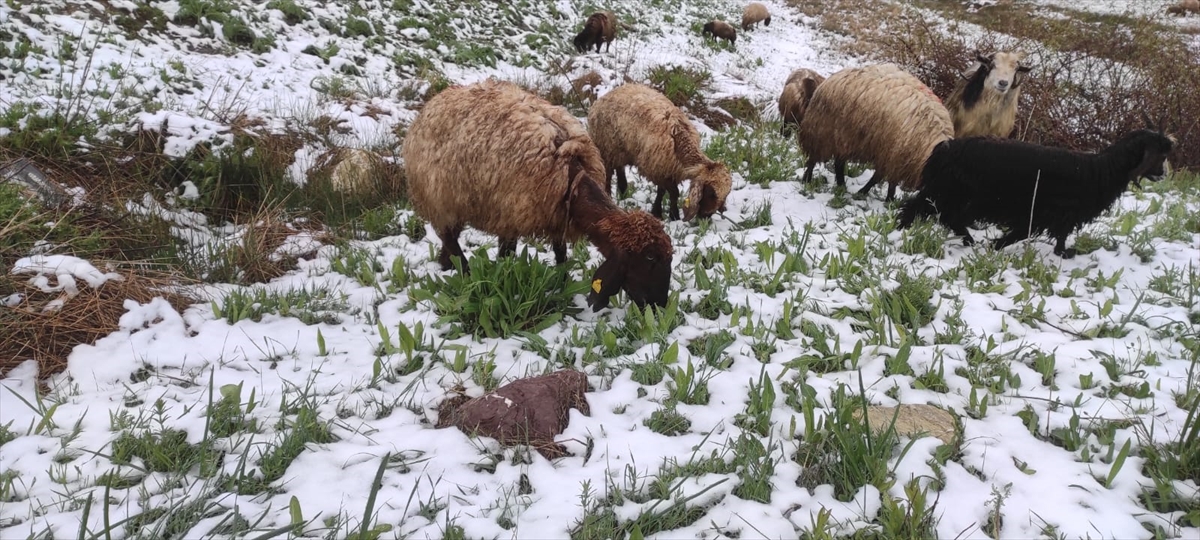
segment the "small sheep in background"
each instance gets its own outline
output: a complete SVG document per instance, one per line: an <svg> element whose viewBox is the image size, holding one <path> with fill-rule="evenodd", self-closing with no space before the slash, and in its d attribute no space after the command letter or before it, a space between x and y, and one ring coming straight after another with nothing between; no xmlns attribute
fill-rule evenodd
<svg viewBox="0 0 1200 540"><path fill-rule="evenodd" d="M443 243L438 263L450 270L454 256L468 269L458 238L466 225L499 236L500 256L513 253L518 238L536 237L551 240L557 263L566 262L566 243L585 236L605 258L594 277L588 303L596 312L607 305L610 297L623 289L635 304L666 305L674 248L660 221L641 211L626 212L617 207L601 185L605 164L581 123L567 112L509 82L489 81L446 89L428 101L410 127L402 148L410 198L416 212L430 223Z"/></svg>
<svg viewBox="0 0 1200 540"><path fill-rule="evenodd" d="M741 27L743 31L747 31L757 23L762 22L765 26L769 26L771 21L771 16L766 6L760 3L754 2L746 6L743 11Z"/></svg>
<svg viewBox="0 0 1200 540"><path fill-rule="evenodd" d="M635 165L642 175L658 187L651 213L661 219L664 194L670 193L670 219L679 219L678 200L680 183L690 178L691 184L684 202L684 220L690 220L696 216L706 218L726 208L725 202L732 186L731 174L724 164L710 160L700 149L699 133L681 110L657 90L643 84L627 83L596 99L588 114L588 130L600 151L606 166L606 187L611 188L611 176L616 172L618 193L624 193L627 186L625 166Z"/></svg>
<svg viewBox="0 0 1200 540"><path fill-rule="evenodd" d="M1166 13L1179 16L1187 16L1188 12L1200 14L1200 0L1181 0L1180 2L1167 8Z"/></svg>
<svg viewBox="0 0 1200 540"><path fill-rule="evenodd" d="M713 20L703 25L702 34L707 38L719 38L727 40L731 44L735 44L737 35L735 28L723 21Z"/></svg>
<svg viewBox="0 0 1200 540"><path fill-rule="evenodd" d="M950 111L954 124L955 138L982 136L1009 137L1014 127L1021 86L1031 67L1023 64L1024 52L995 52L987 55L977 54L977 64L963 73L963 77L945 101L946 108Z"/></svg>
<svg viewBox="0 0 1200 540"><path fill-rule="evenodd" d="M922 167L935 146L953 136L953 124L949 113L930 89L914 76L894 64L878 64L862 67L845 69L832 75L817 87L799 128L799 145L809 159L803 182L812 182L814 165L833 159L835 163L835 179L838 186L845 186L845 161L869 162L875 167L875 174L858 193L864 194L884 178L889 184L887 199L892 201L897 185L909 191L920 187Z"/></svg>
<svg viewBox="0 0 1200 540"><path fill-rule="evenodd" d="M611 11L593 12L585 22L584 26L580 33L574 38L573 43L577 52L585 52L594 45L598 54L603 43L606 52L610 49L611 43L615 38L617 29L620 23L615 13Z"/></svg>
<svg viewBox="0 0 1200 540"><path fill-rule="evenodd" d="M938 221L963 239L965 246L975 243L966 227L978 221L996 224L1008 231L993 243L997 250L1035 234L1048 233L1055 241L1054 254L1071 259L1077 252L1065 245L1067 236L1105 211L1140 177L1158 180L1164 173L1164 161L1176 141L1162 132L1143 129L1131 132L1099 153L1087 153L1043 146L1007 139L980 137L945 141L935 148L923 172L923 186L919 193L905 202L898 215L898 229L907 228L916 218L937 215Z"/></svg>
<svg viewBox="0 0 1200 540"><path fill-rule="evenodd" d="M817 87L824 81L825 77L810 69L802 68L793 71L786 81L778 101L778 108L782 123L780 129L781 136L787 136L798 129L807 108Z"/></svg>

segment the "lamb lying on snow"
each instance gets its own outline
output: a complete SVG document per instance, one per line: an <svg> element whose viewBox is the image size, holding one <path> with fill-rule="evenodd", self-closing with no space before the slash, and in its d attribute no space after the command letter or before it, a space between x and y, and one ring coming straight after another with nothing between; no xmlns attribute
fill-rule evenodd
<svg viewBox="0 0 1200 540"><path fill-rule="evenodd" d="M674 250L661 222L642 211L625 212L616 206L603 187L604 162L582 125L563 108L557 107L511 83L490 80L445 90L429 100L410 127L401 153L407 170L409 195L416 212L432 225L443 244L438 261L445 270L452 267L451 257L459 257L465 271L468 267L457 237L467 225L499 236L501 256L515 251L517 238L538 237L551 240L558 264L566 261L566 243L585 235L606 259L596 272L588 302L596 312L606 306L610 297L623 289L636 304L666 305Z"/></svg>
<svg viewBox="0 0 1200 540"><path fill-rule="evenodd" d="M993 223L1007 229L1007 233L995 241L995 248L999 249L1037 233L1047 233L1055 239L1054 253L1069 259L1077 252L1065 246L1066 237L1082 225L1092 221L1112 205L1128 187L1140 177L1161 178L1164 161L1175 140L1159 131L1136 130L1098 153L1091 154L998 138L971 138L946 141L935 148L923 171L923 186L919 193L904 203L898 215L898 229L906 228L917 218L936 214L939 222L962 237L966 246L975 243L966 227L977 221Z"/></svg>

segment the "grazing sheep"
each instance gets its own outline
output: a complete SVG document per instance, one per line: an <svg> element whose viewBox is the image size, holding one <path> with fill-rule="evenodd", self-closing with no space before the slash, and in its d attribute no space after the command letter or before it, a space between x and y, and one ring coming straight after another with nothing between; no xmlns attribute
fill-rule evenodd
<svg viewBox="0 0 1200 540"><path fill-rule="evenodd" d="M1165 157L1173 149L1174 139L1158 131L1137 129L1099 153L1085 153L993 137L958 139L943 142L934 149L923 172L923 186L918 194L905 202L898 215L898 229L908 227L916 218L937 214L938 221L962 238L966 246L975 243L966 227L977 221L993 223L1007 229L1006 234L993 242L998 250L1034 234L1047 233L1055 239L1054 253L1069 259L1077 252L1064 246L1067 236L1082 225L1092 221L1113 204L1132 182L1143 176L1155 179L1162 177Z"/></svg>
<svg viewBox="0 0 1200 540"><path fill-rule="evenodd" d="M754 2L746 6L743 11L741 27L743 31L747 31L757 23L763 22L765 26L769 26L771 21L771 16L766 6L760 3Z"/></svg>
<svg viewBox="0 0 1200 540"><path fill-rule="evenodd" d="M731 176L725 164L710 160L700 149L698 132L680 109L661 93L646 85L632 83L621 86L600 97L592 106L588 115L588 130L600 151L606 167L606 187L611 188L611 176L616 172L618 193L623 193L627 186L625 166L635 165L641 174L658 187L651 214L661 218L664 194L670 193L670 219L679 219L678 201L680 184L686 179L691 179L691 185L684 203L684 220L691 220L694 216L709 217L716 212L725 210L725 202L732 185Z"/></svg>
<svg viewBox="0 0 1200 540"><path fill-rule="evenodd" d="M466 225L499 236L501 256L514 252L517 238L537 237L551 240L558 264L566 261L566 243L585 236L605 258L594 277L588 302L596 312L606 306L610 297L623 289L635 304L666 305L674 250L661 222L641 211L626 212L618 208L603 188L604 163L582 124L566 111L507 82L489 81L447 89L429 100L410 127L402 151L408 178L409 195L416 212L431 224L443 242L439 261L444 270L452 267L451 257L458 257L467 271L466 260L457 239Z"/></svg>
<svg viewBox="0 0 1200 540"><path fill-rule="evenodd" d="M781 136L787 136L798 129L807 108L817 87L824 81L825 77L810 69L803 68L793 71L786 81L778 101L779 112L782 122L780 130Z"/></svg>
<svg viewBox="0 0 1200 540"><path fill-rule="evenodd" d="M987 55L977 54L978 64L965 72L962 78L944 102L953 119L955 138L963 138L981 136L1008 137L1014 127L1021 86L1031 67L1021 63L1025 53L995 52Z"/></svg>
<svg viewBox="0 0 1200 540"><path fill-rule="evenodd" d="M703 25L702 33L706 38L710 37L714 39L719 38L727 40L731 44L735 44L737 35L735 28L724 21L713 20Z"/></svg>
<svg viewBox="0 0 1200 540"><path fill-rule="evenodd" d="M1186 16L1188 12L1200 14L1200 0L1182 0L1174 5L1168 7L1167 12L1169 14L1181 16Z"/></svg>
<svg viewBox="0 0 1200 540"><path fill-rule="evenodd" d="M920 187L922 165L937 144L953 137L953 124L949 113L932 91L915 77L894 64L878 64L862 67L845 69L832 75L816 88L799 128L799 145L809 159L803 180L811 183L815 164L835 159L835 178L837 185L845 186L845 161L870 162L875 168L875 174L858 193L866 193L884 178L889 184L887 199L892 201L897 185L907 190L914 190Z"/></svg>
<svg viewBox="0 0 1200 540"><path fill-rule="evenodd" d="M619 21L615 13L610 11L592 13L585 22L584 29L572 40L577 52L586 52L593 44L598 54L602 45L605 45L606 52L610 49L611 43L615 38Z"/></svg>

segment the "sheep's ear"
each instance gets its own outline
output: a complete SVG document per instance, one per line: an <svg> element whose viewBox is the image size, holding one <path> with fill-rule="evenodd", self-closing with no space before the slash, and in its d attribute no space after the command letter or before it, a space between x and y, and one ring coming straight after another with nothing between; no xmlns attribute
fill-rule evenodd
<svg viewBox="0 0 1200 540"><path fill-rule="evenodd" d="M811 97L814 93L818 85L816 80L811 77L802 79L801 85L806 95Z"/></svg>
<svg viewBox="0 0 1200 540"><path fill-rule="evenodd" d="M603 262L593 276L587 301L588 305L596 312L607 307L611 297L621 290L625 280L623 256L618 255Z"/></svg>
<svg viewBox="0 0 1200 540"><path fill-rule="evenodd" d="M682 217L684 221L691 221L697 215L704 192L700 183L693 177L692 183L684 200L682 205L683 213Z"/></svg>

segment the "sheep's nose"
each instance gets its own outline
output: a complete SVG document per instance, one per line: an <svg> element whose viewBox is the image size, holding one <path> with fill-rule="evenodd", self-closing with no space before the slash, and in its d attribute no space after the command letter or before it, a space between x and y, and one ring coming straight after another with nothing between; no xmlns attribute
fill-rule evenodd
<svg viewBox="0 0 1200 540"><path fill-rule="evenodd" d="M1007 80L999 80L997 83L998 88L1002 90L1006 89L1009 85L1009 81Z"/></svg>

